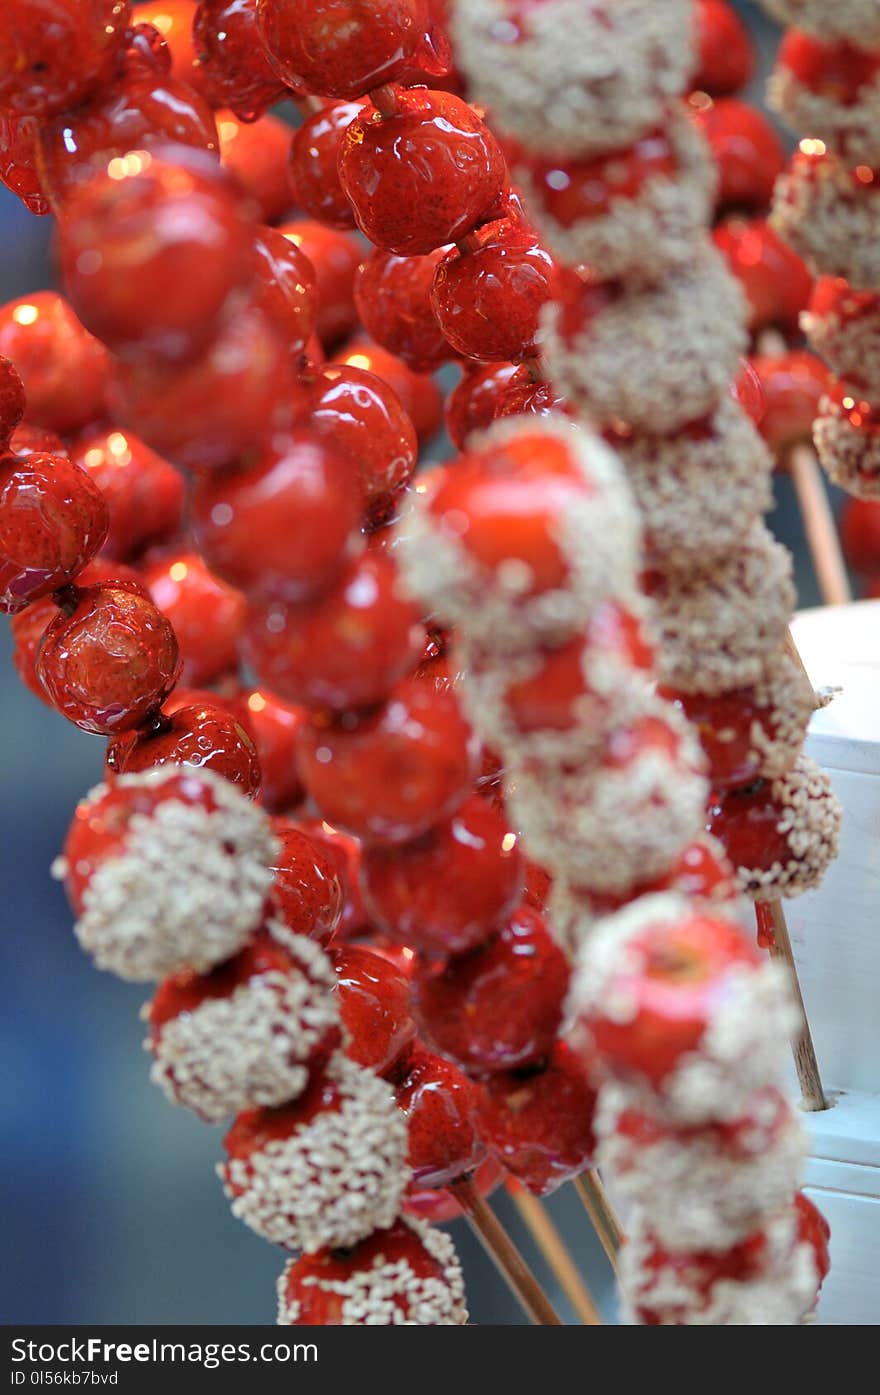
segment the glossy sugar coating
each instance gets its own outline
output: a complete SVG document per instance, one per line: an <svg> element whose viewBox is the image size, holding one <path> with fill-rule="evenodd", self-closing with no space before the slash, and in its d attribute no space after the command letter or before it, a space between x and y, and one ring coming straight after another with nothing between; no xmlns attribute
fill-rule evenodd
<svg viewBox="0 0 880 1395"><path fill-rule="evenodd" d="M0 106L17 115L30 114L45 118L77 106L111 77L124 42L131 11L130 0L7 0L0 15Z"/></svg>
<svg viewBox="0 0 880 1395"><path fill-rule="evenodd" d="M82 567L93 558L108 534L109 516L104 496L85 471L66 458L40 453L21 459L10 453L0 454L0 610L14 614L34 600L47 595L75 579Z"/></svg>
<svg viewBox="0 0 880 1395"><path fill-rule="evenodd" d="M165 710L136 730L111 739L108 744L106 767L108 777L123 773L130 774L166 765L184 765L212 771L239 787L250 798L259 793L261 773L257 751L248 733L228 710L211 702L192 703L179 705L175 701L173 713Z"/></svg>

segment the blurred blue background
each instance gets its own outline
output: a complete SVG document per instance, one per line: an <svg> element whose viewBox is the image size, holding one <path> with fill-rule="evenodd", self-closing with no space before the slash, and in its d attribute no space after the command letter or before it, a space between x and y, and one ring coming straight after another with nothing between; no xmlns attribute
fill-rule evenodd
<svg viewBox="0 0 880 1395"><path fill-rule="evenodd" d="M0 626L0 855L2 862L0 929L0 1077L2 1084L0 1167L3 1200L0 1320L6 1323L262 1323L274 1321L274 1282L285 1258L231 1217L212 1167L220 1155L220 1134L168 1105L149 1083L138 1010L147 993L95 971L76 946L64 894L48 875L77 799L101 777L103 743L69 726L24 690L11 665L8 625ZM0 188L0 301L51 285L49 220L32 218L12 195ZM474 1241L456 1225L456 1238L465 1263L472 1320L483 1323L520 1321L518 1311ZM602 1301L611 1304L609 1274L576 1200L569 1195L553 1197L551 1208ZM789 485L783 479L772 527L795 550L801 604L815 604L815 590ZM506 1197L498 1206L531 1254Z"/></svg>

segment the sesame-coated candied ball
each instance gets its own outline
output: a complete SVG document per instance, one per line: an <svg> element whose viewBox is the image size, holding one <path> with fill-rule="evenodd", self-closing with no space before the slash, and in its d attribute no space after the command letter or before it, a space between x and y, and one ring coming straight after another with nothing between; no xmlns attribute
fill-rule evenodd
<svg viewBox="0 0 880 1395"><path fill-rule="evenodd" d="M622 460L642 515L648 564L683 568L704 563L707 557L727 554L750 528L755 518L772 506L772 456L748 414L728 396L723 396L711 416L688 424L672 435L610 427L605 436Z"/></svg>
<svg viewBox="0 0 880 1395"><path fill-rule="evenodd" d="M330 962L315 943L270 920L236 956L203 975L188 971L165 980L143 1012L150 1027L146 1046L154 1055L151 1078L173 1103L184 1105L209 1122L217 1122L244 1109L282 1104L297 1097L307 1085L310 1071L340 1043L339 1013L332 992L336 981Z"/></svg>
<svg viewBox="0 0 880 1395"><path fill-rule="evenodd" d="M868 165L860 164L853 168L826 149L823 142L806 139L776 184L770 224L799 253L815 273L845 277L856 290L870 290L880 283L880 178Z"/></svg>
<svg viewBox="0 0 880 1395"><path fill-rule="evenodd" d="M649 288L601 279L581 268L562 273L560 301L545 308L542 318L545 353L550 380L587 416L602 426L617 419L635 428L667 433L710 412L736 375L739 357L746 349L744 295L717 252L709 244L698 244L690 265L671 271L659 285Z"/></svg>
<svg viewBox="0 0 880 1395"><path fill-rule="evenodd" d="M640 691L641 701L622 707L623 724L610 732L598 760L588 754L581 764L549 766L543 761L519 768L512 763L505 796L515 826L519 828L531 855L552 872L601 891L621 892L672 868L682 847L695 836L703 824L706 784L702 774L702 756L687 726L672 709Z"/></svg>
<svg viewBox="0 0 880 1395"><path fill-rule="evenodd" d="M500 127L537 151L552 149L561 155L587 156L626 146L663 120L667 104L684 90L694 63L690 6L682 0L666 0L659 6L652 0L575 0L458 0L453 9L451 29L457 63L469 83L472 96L491 110Z"/></svg>
<svg viewBox="0 0 880 1395"><path fill-rule="evenodd" d="M717 175L703 136L683 114L675 112L666 126L641 135L630 148L575 161L508 143L505 148L513 178L520 189L531 220L549 249L566 264L588 263L602 270L602 275L647 280L659 278L672 266L685 264L691 258L695 241L711 216Z"/></svg>
<svg viewBox="0 0 880 1395"><path fill-rule="evenodd" d="M795 600L790 553L774 539L761 522L756 522L731 554L723 559L712 559L705 569L647 573L646 586L654 605L653 617L659 636L658 661L660 680L668 687L688 693L700 692L712 695L758 682L767 657L782 646Z"/></svg>
<svg viewBox="0 0 880 1395"><path fill-rule="evenodd" d="M842 812L828 776L810 758L801 755L791 769L773 780L759 780L745 788L729 790L714 798L708 807L708 830L723 843L745 893L756 901L795 897L818 886L838 852Z"/></svg>
<svg viewBox="0 0 880 1395"><path fill-rule="evenodd" d="M111 786L100 785L79 805L65 843L64 854L53 866L53 874L64 879L77 919L75 930L81 946L95 958L97 965L131 981L156 980L188 968L204 972L239 951L259 923L272 880L270 866L274 845L267 817L226 780L203 770L166 766L144 773L116 778Z"/></svg>
<svg viewBox="0 0 880 1395"><path fill-rule="evenodd" d="M407 1126L389 1084L337 1052L323 1070L313 1074L304 1093L293 1103L240 1114L223 1142L229 1158L218 1169L234 1214L263 1238L286 1247L312 1253L323 1248L350 1248L378 1228L391 1226L397 1216L407 1183Z"/></svg>
<svg viewBox="0 0 880 1395"><path fill-rule="evenodd" d="M550 642L568 637L582 626L584 614L611 590L624 588L636 564L638 546L636 517L619 465L610 449L588 430L555 413L542 417L512 418L496 422L485 434L471 439L467 453L443 469L422 477L427 490L415 493L411 509L398 524L399 564L410 591L443 620L461 623L475 640L481 638L496 651L521 647L524 633L540 635Z"/></svg>
<svg viewBox="0 0 880 1395"><path fill-rule="evenodd" d="M779 114L790 129L820 140L849 163L875 165L880 161L880 55L855 47L845 40L822 41L793 28L782 37L775 69L768 83L767 95L768 105Z"/></svg>
<svg viewBox="0 0 880 1395"><path fill-rule="evenodd" d="M759 0L763 8L782 25L795 26L821 38L832 40L844 40L856 46L872 48L880 45L880 8L875 0L836 0L829 4L827 0Z"/></svg>
<svg viewBox="0 0 880 1395"><path fill-rule="evenodd" d="M880 293L873 291L860 292L853 289L844 278L824 276L815 281L807 308L802 312L800 322L813 350L827 362L833 372L864 392L880 397Z"/></svg>
<svg viewBox="0 0 880 1395"><path fill-rule="evenodd" d="M278 1323L284 1325L465 1325L468 1319L461 1268L451 1239L444 1233L411 1218L401 1217L389 1228L377 1231L348 1251L325 1249L289 1262L278 1282Z"/></svg>
<svg viewBox="0 0 880 1395"><path fill-rule="evenodd" d="M813 439L821 464L831 479L851 494L863 499L880 499L880 410L847 389L846 384L832 384L832 391L821 399L818 414L813 424Z"/></svg>

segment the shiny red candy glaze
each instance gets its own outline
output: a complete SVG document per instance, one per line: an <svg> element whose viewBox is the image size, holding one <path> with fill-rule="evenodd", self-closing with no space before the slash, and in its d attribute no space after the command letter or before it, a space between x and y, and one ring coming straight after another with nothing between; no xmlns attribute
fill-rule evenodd
<svg viewBox="0 0 880 1395"><path fill-rule="evenodd" d="M637 199L648 180L660 177L675 178L680 170L672 145L663 130L646 133L630 147L587 160L555 159L550 156L540 156L515 146L504 146L512 164L525 164L529 170L533 195L546 215L562 227L569 228L585 220L609 214L616 199Z"/></svg>
<svg viewBox="0 0 880 1395"><path fill-rule="evenodd" d="M694 15L696 27L697 67L690 85L713 96L729 95L745 87L753 74L755 63L755 49L748 28L741 17L727 0L697 0Z"/></svg>
<svg viewBox="0 0 880 1395"><path fill-rule="evenodd" d="M762 964L763 958L736 923L693 913L675 924L661 923L646 926L627 940L627 953L608 980L606 997L609 1007L607 1012L596 1006L585 1021L596 1048L613 1073L644 1078L657 1088L688 1054L696 1050L735 980ZM625 1001L633 1008L624 1021L615 1015L611 1003Z"/></svg>
<svg viewBox="0 0 880 1395"><path fill-rule="evenodd" d="M552 887L552 879L548 871L538 864L528 860L525 865L525 882L523 898L525 904L540 912L544 912Z"/></svg>
<svg viewBox="0 0 880 1395"><path fill-rule="evenodd" d="M274 818L272 822L273 835L279 840L280 847L273 869L275 876L272 894L273 902L285 922L294 933L304 935L325 946L333 940L339 928L343 907L344 887L334 860L304 826L285 818Z"/></svg>
<svg viewBox="0 0 880 1395"><path fill-rule="evenodd" d="M777 735L776 708L756 703L754 685L713 696L696 693L680 693L660 688L661 695L676 705L690 724L700 743L708 763L708 776L713 789L723 789L746 785L757 777L762 763L761 754L752 736L753 726L758 725L767 741L772 742Z"/></svg>
<svg viewBox="0 0 880 1395"><path fill-rule="evenodd" d="M53 291L41 291L6 303L0 310L0 354L12 360L23 383L27 399L28 422L65 435L86 426L104 414L111 362L107 351L81 324L68 303Z"/></svg>
<svg viewBox="0 0 880 1395"><path fill-rule="evenodd" d="M476 1088L463 1072L449 1061L416 1045L406 1065L406 1073L395 1089L398 1106L407 1117L408 1131L408 1164L412 1171L412 1187L432 1189L449 1184L473 1172L485 1157L486 1149L475 1128Z"/></svg>
<svg viewBox="0 0 880 1395"><path fill-rule="evenodd" d="M256 304L271 322L293 357L303 352L315 329L318 313L315 272L306 255L277 229L263 226L253 238L253 248Z"/></svg>
<svg viewBox="0 0 880 1395"><path fill-rule="evenodd" d="M470 107L454 94L419 89L399 90L395 115L386 118L369 109L349 126L340 151L339 170L341 185L352 205L358 226L374 245L403 256L423 255L457 240L489 217L506 190L507 174L503 155L493 135Z"/></svg>
<svg viewBox="0 0 880 1395"><path fill-rule="evenodd" d="M297 393L295 366L282 336L266 316L254 306L241 311L225 322L216 339L201 356L184 365L157 361L118 365L114 387L118 416L158 452L182 467L194 470L216 470L235 463L249 463L274 428L285 424L293 411Z"/></svg>
<svg viewBox="0 0 880 1395"><path fill-rule="evenodd" d="M559 332L564 341L570 342L573 337L582 333L599 313L617 301L623 293L623 284L619 281L599 279L599 275L585 266L571 267L561 264L558 275Z"/></svg>
<svg viewBox="0 0 880 1395"><path fill-rule="evenodd" d="M355 300L364 328L383 347L401 358L415 372L431 372L454 356L451 347L438 325L431 304L431 291L436 269L446 254L446 248L441 247L423 256L399 256L377 249L371 252L358 270L354 290Z"/></svg>
<svg viewBox="0 0 880 1395"><path fill-rule="evenodd" d="M708 140L719 169L719 183L715 204L721 208L735 207L761 213L770 205L775 181L785 166L785 152L783 144L767 116L757 108L734 98L721 98L714 102L704 97L698 106L694 104L701 94L691 99L692 112L696 123Z"/></svg>
<svg viewBox="0 0 880 1395"><path fill-rule="evenodd" d="M199 61L200 82L213 107L228 107L240 118L251 121L262 115L268 107L289 95L270 63L262 41L257 20L257 0L200 0L193 24L193 40Z"/></svg>
<svg viewBox="0 0 880 1395"><path fill-rule="evenodd" d="M280 231L304 252L315 270L318 304L317 334L325 349L331 349L357 326L358 316L354 301L355 274L363 256L363 244L351 233L329 228L310 220L293 220L282 225Z"/></svg>
<svg viewBox="0 0 880 1395"><path fill-rule="evenodd" d="M839 520L842 544L847 561L856 572L869 576L880 570L880 503L868 500L846 499Z"/></svg>
<svg viewBox="0 0 880 1395"><path fill-rule="evenodd" d="M396 78L421 47L431 22L426 0L257 0L260 28L274 68L288 85L328 97L354 99Z"/></svg>
<svg viewBox="0 0 880 1395"><path fill-rule="evenodd" d="M364 102L349 101L332 103L312 115L294 132L290 150L289 168L290 184L297 203L307 216L333 228L354 229L355 221L351 206L339 183L337 160L343 135L351 121L364 110Z"/></svg>
<svg viewBox="0 0 880 1395"><path fill-rule="evenodd" d="M422 635L417 608L400 593L397 570L389 555L372 550L357 557L332 587L314 600L296 606L273 602L251 608L245 639L246 657L261 682L290 702L338 711L370 706L384 699L398 680L414 667Z"/></svg>
<svg viewBox="0 0 880 1395"><path fill-rule="evenodd" d="M593 1131L596 1092L590 1085L583 1065L563 1041L556 1042L548 1059L533 1069L491 1074L479 1091L477 1121L480 1134L505 1168L533 1193L546 1196L590 1166L597 1146Z"/></svg>
<svg viewBox="0 0 880 1395"><path fill-rule="evenodd" d="M812 286L812 278L803 260L783 242L764 219L731 218L716 227L712 235L716 246L724 255L730 270L740 284L749 305L748 327L753 334L774 325L787 333L797 334L799 313L807 307Z"/></svg>
<svg viewBox="0 0 880 1395"><path fill-rule="evenodd" d="M511 560L526 563L534 578L526 594L534 596L565 584L570 566L555 537L560 516L593 492L579 469L566 442L524 432L503 444L462 456L444 473L438 488L430 498L429 511L435 525L451 534L474 561L491 573Z"/></svg>
<svg viewBox="0 0 880 1395"><path fill-rule="evenodd" d="M449 1188L421 1188L411 1190L404 1204L404 1212L429 1223L438 1224L456 1219L464 1214L462 1208ZM480 1195L487 1198L504 1180L504 1170L490 1153L476 1169L471 1181Z"/></svg>
<svg viewBox="0 0 880 1395"><path fill-rule="evenodd" d="M460 450L465 449L468 438L474 432L484 429L501 416L546 412L558 403L550 384L533 382L526 366L512 363L494 363L467 369L447 400L445 412L446 426L454 445Z"/></svg>
<svg viewBox="0 0 880 1395"><path fill-rule="evenodd" d="M23 422L13 432L8 445L12 452L21 459L26 459L35 454L49 454L57 457L70 458L70 453L62 438L53 431Z"/></svg>
<svg viewBox="0 0 880 1395"><path fill-rule="evenodd" d="M357 469L368 524L374 527L386 521L393 512L398 497L413 476L418 458L418 440L414 426L393 389L369 372L357 367L329 364L307 370L302 379L308 403L307 418L312 428L324 434L334 448L348 455Z"/></svg>
<svg viewBox="0 0 880 1395"><path fill-rule="evenodd" d="M48 626L58 613L58 607L54 598L48 595L31 603L24 609L10 617L10 630L14 644L12 659L21 680L37 698L48 704L48 697L36 674L35 666L40 644ZM77 574L77 585L86 586L116 581L142 589L137 572L122 564L98 557L85 565Z"/></svg>
<svg viewBox="0 0 880 1395"><path fill-rule="evenodd" d="M778 828L785 809L772 798L772 782L760 779L744 787L713 794L707 809L707 830L722 843L733 866L768 872L775 863L786 864L794 860L796 856L788 840L788 834Z"/></svg>
<svg viewBox="0 0 880 1395"><path fill-rule="evenodd" d="M242 595L211 573L197 553L176 551L152 562L144 568L143 579L153 601L173 626L179 645L182 664L180 679L190 687L210 683L238 668L238 649L245 622L246 602Z"/></svg>
<svg viewBox="0 0 880 1395"><path fill-rule="evenodd" d="M297 601L311 597L331 583L345 565L363 508L354 462L315 430L299 428L275 435L248 471L213 475L197 481L192 500L192 520L195 539L209 566L228 582L253 595Z"/></svg>
<svg viewBox="0 0 880 1395"><path fill-rule="evenodd" d="M124 561L136 558L149 546L167 541L177 533L182 523L184 507L184 485L182 477L175 469L132 434L102 428L82 435L70 448L71 459L86 472L102 493L109 511L109 529L101 554Z"/></svg>
<svg viewBox="0 0 880 1395"><path fill-rule="evenodd" d="M212 111L194 88L170 75L167 48L151 45L150 31L134 35L118 77L97 91L90 101L73 112L57 116L41 128L39 142L40 169L47 196L61 212L75 188L88 183L115 158L121 159L131 152L170 143L208 151L217 151L217 134Z"/></svg>
<svg viewBox="0 0 880 1395"><path fill-rule="evenodd" d="M322 1070L313 1071L304 1092L293 1102L273 1108L263 1108L244 1112L238 1116L223 1140L225 1149L230 1158L246 1161L273 1141L290 1139L301 1128L308 1126L319 1114L338 1111L342 1106L343 1100L338 1085ZM230 1181L230 1189L237 1195L243 1190Z"/></svg>
<svg viewBox="0 0 880 1395"><path fill-rule="evenodd" d="M820 1287L827 1275L831 1266L829 1247L831 1228L826 1218L804 1192L798 1190L793 1198L798 1218L798 1239L812 1248Z"/></svg>
<svg viewBox="0 0 880 1395"><path fill-rule="evenodd" d="M108 736L134 729L157 710L176 682L181 667L177 642L169 622L149 599L133 589L110 583L87 587L76 592L76 606L70 615L61 610L44 635L35 669L54 707L82 729Z"/></svg>
<svg viewBox="0 0 880 1395"><path fill-rule="evenodd" d="M20 115L29 113L44 117L73 108L110 79L124 42L130 11L129 0L5 0L0 11L0 107Z"/></svg>
<svg viewBox="0 0 880 1395"><path fill-rule="evenodd" d="M524 866L518 843L506 820L483 799L474 796L447 821L432 828L420 838L394 849L365 848L362 861L361 887L366 907L376 924L394 940L430 958L466 952L487 939L511 913L523 894Z"/></svg>
<svg viewBox="0 0 880 1395"><path fill-rule="evenodd" d="M346 1055L360 1065L386 1078L393 1078L406 1068L416 1031L410 1008L410 992L408 980L386 958L360 946L347 946L330 952L337 979L337 997L341 1019L349 1038L344 1047Z"/></svg>
<svg viewBox="0 0 880 1395"><path fill-rule="evenodd" d="M827 393L830 379L827 368L817 356L805 350L793 350L778 356L753 356L750 361L760 379L764 391L766 406L759 428L767 443L775 453L781 454L794 444L812 439L812 423L818 413L820 400Z"/></svg>
<svg viewBox="0 0 880 1395"><path fill-rule="evenodd" d="M37 117L18 118L0 109L0 182L16 195L33 215L43 216L51 213L51 206L43 189L36 161Z"/></svg>
<svg viewBox="0 0 880 1395"><path fill-rule="evenodd" d="M297 825L322 852L331 860L342 885L343 893L343 910L338 933L340 939L346 939L371 930L361 898L359 882L362 852L360 841L355 837L319 819L299 819Z"/></svg>
<svg viewBox="0 0 880 1395"><path fill-rule="evenodd" d="M355 834L367 843L395 844L416 838L453 812L466 798L476 773L477 745L452 691L437 689L430 681L414 678L399 683L381 708L361 715L347 714L335 719L315 717L301 729L298 740L298 764L301 777L322 818Z"/></svg>
<svg viewBox="0 0 880 1395"><path fill-rule="evenodd" d="M735 900L739 894L733 870L727 861L720 858L708 840L698 839L685 847L672 869L663 876L650 883L640 885L621 894L600 894L591 890L585 894L591 914L598 916L610 914L642 896L667 891L677 892L691 900Z"/></svg>
<svg viewBox="0 0 880 1395"><path fill-rule="evenodd" d="M413 1002L417 1023L427 1042L470 1072L510 1070L538 1062L550 1053L561 1024L563 1005L568 986L569 966L565 955L552 936L543 916L523 903L494 937L476 948L441 965L420 961L413 982Z"/></svg>
<svg viewBox="0 0 880 1395"><path fill-rule="evenodd" d="M296 769L295 756L296 735L306 716L302 708L287 704L276 694L266 689L254 689L242 694L231 703L232 709L250 734L256 748L262 775L261 802L271 813L281 813L299 803L305 794Z"/></svg>
<svg viewBox="0 0 880 1395"><path fill-rule="evenodd" d="M537 353L540 312L554 296L556 277L555 263L528 226L509 218L485 226L472 235L480 246L464 251L453 249L439 262L432 285L431 304L439 325L454 350L468 358L491 363L501 360L519 361Z"/></svg>
<svg viewBox="0 0 880 1395"><path fill-rule="evenodd" d="M322 1326L343 1325L344 1288L356 1274L370 1274L381 1266L404 1266L404 1271L423 1284L438 1284L445 1287L447 1280L443 1268L404 1220L398 1218L389 1229L375 1231L366 1239L349 1249L323 1249L313 1253L300 1255L286 1272L280 1301L285 1308L296 1305L296 1318L291 1325ZM399 1311L401 1322L420 1322L418 1313L414 1314L408 1295L402 1292L387 1291L383 1281L383 1301L391 1301Z"/></svg>
<svg viewBox="0 0 880 1395"><path fill-rule="evenodd" d="M443 396L434 378L428 374L413 371L404 360L381 346L364 339L357 339L335 355L334 361L372 373L390 386L399 399L413 424L420 442L428 441L440 429L443 419Z"/></svg>
<svg viewBox="0 0 880 1395"><path fill-rule="evenodd" d="M99 549L107 534L110 518L102 493L83 470L64 457L35 454L21 461L10 453L0 455L0 610L11 614L71 581Z"/></svg>
<svg viewBox="0 0 880 1395"><path fill-rule="evenodd" d="M824 41L795 28L788 28L783 34L777 57L779 67L788 70L801 84L812 92L839 106L851 105L860 99L860 89L876 80L880 67L880 52L851 45L844 41Z"/></svg>
<svg viewBox="0 0 880 1395"><path fill-rule="evenodd" d="M223 110L216 114L221 164L233 174L247 193L257 200L264 223L276 223L291 207L293 202L287 174L288 153L291 135L290 127L278 117L268 113L252 123L242 123L231 111Z"/></svg>
<svg viewBox="0 0 880 1395"><path fill-rule="evenodd" d="M730 384L730 396L748 415L756 426L761 425L767 410L767 399L762 381L752 362L746 358L740 358L740 375Z"/></svg>
<svg viewBox="0 0 880 1395"><path fill-rule="evenodd" d="M254 798L260 789L260 767L256 748L248 733L226 708L211 703L176 707L171 715L165 712L136 732L129 732L112 739L107 747L106 768L108 775L131 774L166 765L186 765L208 770L236 785L247 797Z"/></svg>
<svg viewBox="0 0 880 1395"><path fill-rule="evenodd" d="M0 357L0 446L5 450L10 442L10 438L19 426L24 416L26 408L26 400L24 388L21 378L13 363L7 358Z"/></svg>
<svg viewBox="0 0 880 1395"><path fill-rule="evenodd" d="M115 352L130 357L188 359L208 346L234 295L251 273L252 207L231 178L208 153L178 145L135 154L127 158L133 172L121 174L114 169L96 175L70 198L59 228L58 249L61 277L70 302L86 327Z"/></svg>
<svg viewBox="0 0 880 1395"><path fill-rule="evenodd" d="M303 970L287 949L264 928L260 928L240 952L207 973L199 974L189 969L165 979L159 986L149 1006L148 1022L155 1038L166 1024L208 1002L231 997L234 992L254 979L269 973L281 973L295 976L303 974Z"/></svg>
<svg viewBox="0 0 880 1395"><path fill-rule="evenodd" d="M168 48L171 58L171 67L175 77L193 86L205 95L197 62L193 38L193 20L196 9L196 0L147 0L143 3L134 3L132 11L132 24L150 24L158 31Z"/></svg>

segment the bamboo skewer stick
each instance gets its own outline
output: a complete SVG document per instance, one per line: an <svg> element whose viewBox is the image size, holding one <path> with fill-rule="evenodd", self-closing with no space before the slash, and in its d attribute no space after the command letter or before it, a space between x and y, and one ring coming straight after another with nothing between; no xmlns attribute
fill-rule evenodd
<svg viewBox="0 0 880 1395"><path fill-rule="evenodd" d="M518 1182L512 1179L507 1184L508 1193L570 1304L584 1325L600 1325L601 1319L592 1297L557 1228L542 1202Z"/></svg>
<svg viewBox="0 0 880 1395"><path fill-rule="evenodd" d="M759 926L767 936L771 958L787 966L791 974L792 984L801 1015L801 1024L792 1042L794 1061L802 1096L803 1106L808 1112L819 1112L829 1107L822 1083L816 1054L794 959L786 918L780 901L757 903L756 912Z"/></svg>
<svg viewBox="0 0 880 1395"><path fill-rule="evenodd" d="M616 1270L618 1255L623 1237L619 1221L608 1197L597 1169L592 1167L574 1180L574 1186L594 1228L607 1257Z"/></svg>
<svg viewBox="0 0 880 1395"><path fill-rule="evenodd" d="M537 1325L564 1325L537 1280L491 1208L468 1178L451 1184L449 1189L461 1206L476 1235L531 1321Z"/></svg>
<svg viewBox="0 0 880 1395"><path fill-rule="evenodd" d="M846 604L852 600L852 593L838 533L820 468L814 452L810 446L803 444L792 448L788 461L799 504L814 569L823 601L829 605Z"/></svg>

